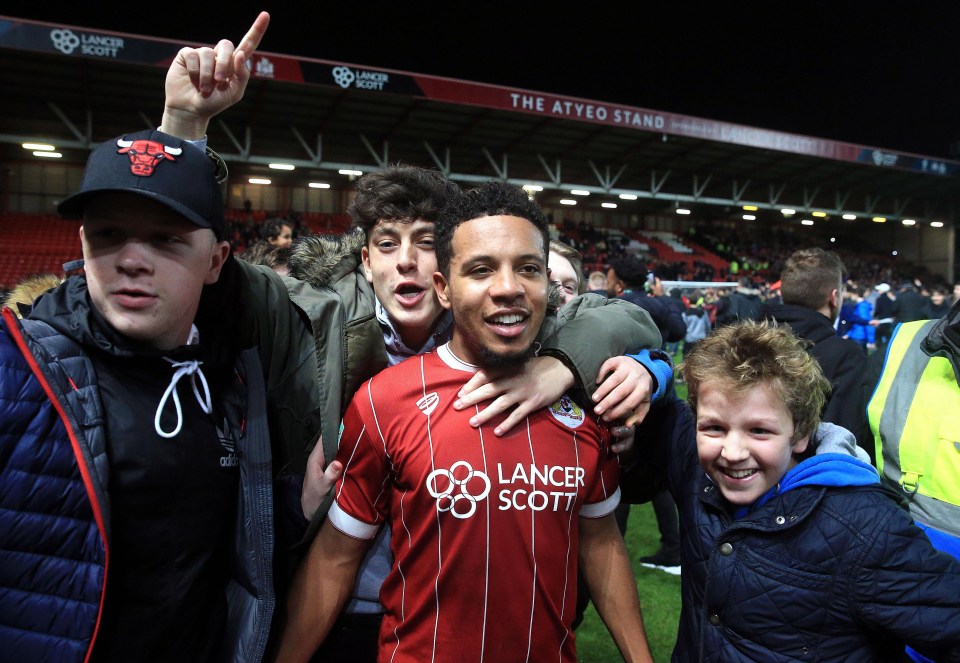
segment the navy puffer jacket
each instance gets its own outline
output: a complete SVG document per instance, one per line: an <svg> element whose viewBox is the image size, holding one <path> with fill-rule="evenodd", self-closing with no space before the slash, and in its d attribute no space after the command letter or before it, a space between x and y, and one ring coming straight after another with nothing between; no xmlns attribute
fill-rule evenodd
<svg viewBox="0 0 960 663"><path fill-rule="evenodd" d="M28 652L36 660L84 661L98 621L107 560L108 518L106 512L104 443L100 402L90 381L93 367L74 345L48 328L34 328L35 337L21 336L6 309L7 325L0 323L0 570L0 660L17 652ZM27 358L44 352L57 357L57 362L30 366ZM44 385L33 375L43 375ZM30 352L20 352L18 343Z"/></svg>
<svg viewBox="0 0 960 663"><path fill-rule="evenodd" d="M637 439L656 441L654 462L667 469L667 483L678 504L682 543L682 614L673 661L844 661L896 661L907 643L939 662L960 661L960 562L935 550L904 509L880 485L861 487L800 487L777 496L740 520L735 520L721 494L703 472L697 456L694 419L686 404L674 399L650 412Z"/></svg>

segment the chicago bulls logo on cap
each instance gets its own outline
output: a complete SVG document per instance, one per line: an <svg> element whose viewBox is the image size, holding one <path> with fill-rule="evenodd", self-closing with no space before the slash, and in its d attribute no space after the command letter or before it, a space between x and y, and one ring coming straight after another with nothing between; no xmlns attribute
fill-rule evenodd
<svg viewBox="0 0 960 663"><path fill-rule="evenodd" d="M203 147L156 130L146 130L119 136L99 144L91 153L84 172L79 191L61 201L57 210L66 218L82 218L85 209L90 200L101 195L124 193L145 197L170 209L198 227L211 229L219 240L224 237L223 193L220 186L227 167L218 156L216 162L208 157ZM161 167L162 163L168 161L173 163Z"/></svg>
<svg viewBox="0 0 960 663"><path fill-rule="evenodd" d="M182 152L182 148L174 148L152 140L125 140L121 138L117 140L117 144L120 148L116 153L128 155L131 163L131 172L135 175L145 177L151 176L158 165L165 160L174 161Z"/></svg>

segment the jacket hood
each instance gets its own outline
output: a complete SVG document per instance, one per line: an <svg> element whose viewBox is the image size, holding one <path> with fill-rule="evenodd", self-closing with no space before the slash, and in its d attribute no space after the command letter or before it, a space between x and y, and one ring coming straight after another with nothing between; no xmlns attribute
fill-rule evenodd
<svg viewBox="0 0 960 663"><path fill-rule="evenodd" d="M958 383L960 383L960 300L957 301L946 315L936 323L921 344L921 348L927 355L944 357L950 361Z"/></svg>
<svg viewBox="0 0 960 663"><path fill-rule="evenodd" d="M790 326L796 335L815 343L836 335L836 331L831 321L820 312L797 305L764 303L763 308L763 316L768 319L772 319L780 323L784 323Z"/></svg>
<svg viewBox="0 0 960 663"><path fill-rule="evenodd" d="M853 433L841 426L828 422L821 422L811 439L816 455L827 454L844 454L869 463L869 456L865 450L857 445L856 438Z"/></svg>
<svg viewBox="0 0 960 663"><path fill-rule="evenodd" d="M288 262L289 275L297 279L307 282L316 287L329 286L347 273L354 271L360 263L360 251L367 241L364 229L357 227L352 227L340 235L310 235L297 240L292 248L292 254Z"/></svg>

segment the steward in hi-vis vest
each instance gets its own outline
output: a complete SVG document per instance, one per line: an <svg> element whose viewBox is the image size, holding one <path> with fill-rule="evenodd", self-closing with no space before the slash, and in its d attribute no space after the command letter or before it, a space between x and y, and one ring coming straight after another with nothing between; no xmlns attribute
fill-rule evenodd
<svg viewBox="0 0 960 663"><path fill-rule="evenodd" d="M897 485L908 501L912 515L936 546L960 558L960 303L943 319L904 323L897 326L887 350L881 375L867 408L869 423L876 447L876 465L885 479Z"/></svg>

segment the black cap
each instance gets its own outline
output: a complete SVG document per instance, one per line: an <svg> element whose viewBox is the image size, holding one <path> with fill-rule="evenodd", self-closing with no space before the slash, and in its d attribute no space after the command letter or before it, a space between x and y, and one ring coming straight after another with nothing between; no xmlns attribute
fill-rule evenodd
<svg viewBox="0 0 960 663"><path fill-rule="evenodd" d="M156 130L147 130L121 136L101 144L91 154L86 165L80 190L62 201L58 206L58 213L67 218L80 218L90 200L98 194L110 192L127 192L153 199L178 213L197 226L211 229L219 241L224 235L223 199L218 178L218 164L196 145Z"/></svg>

